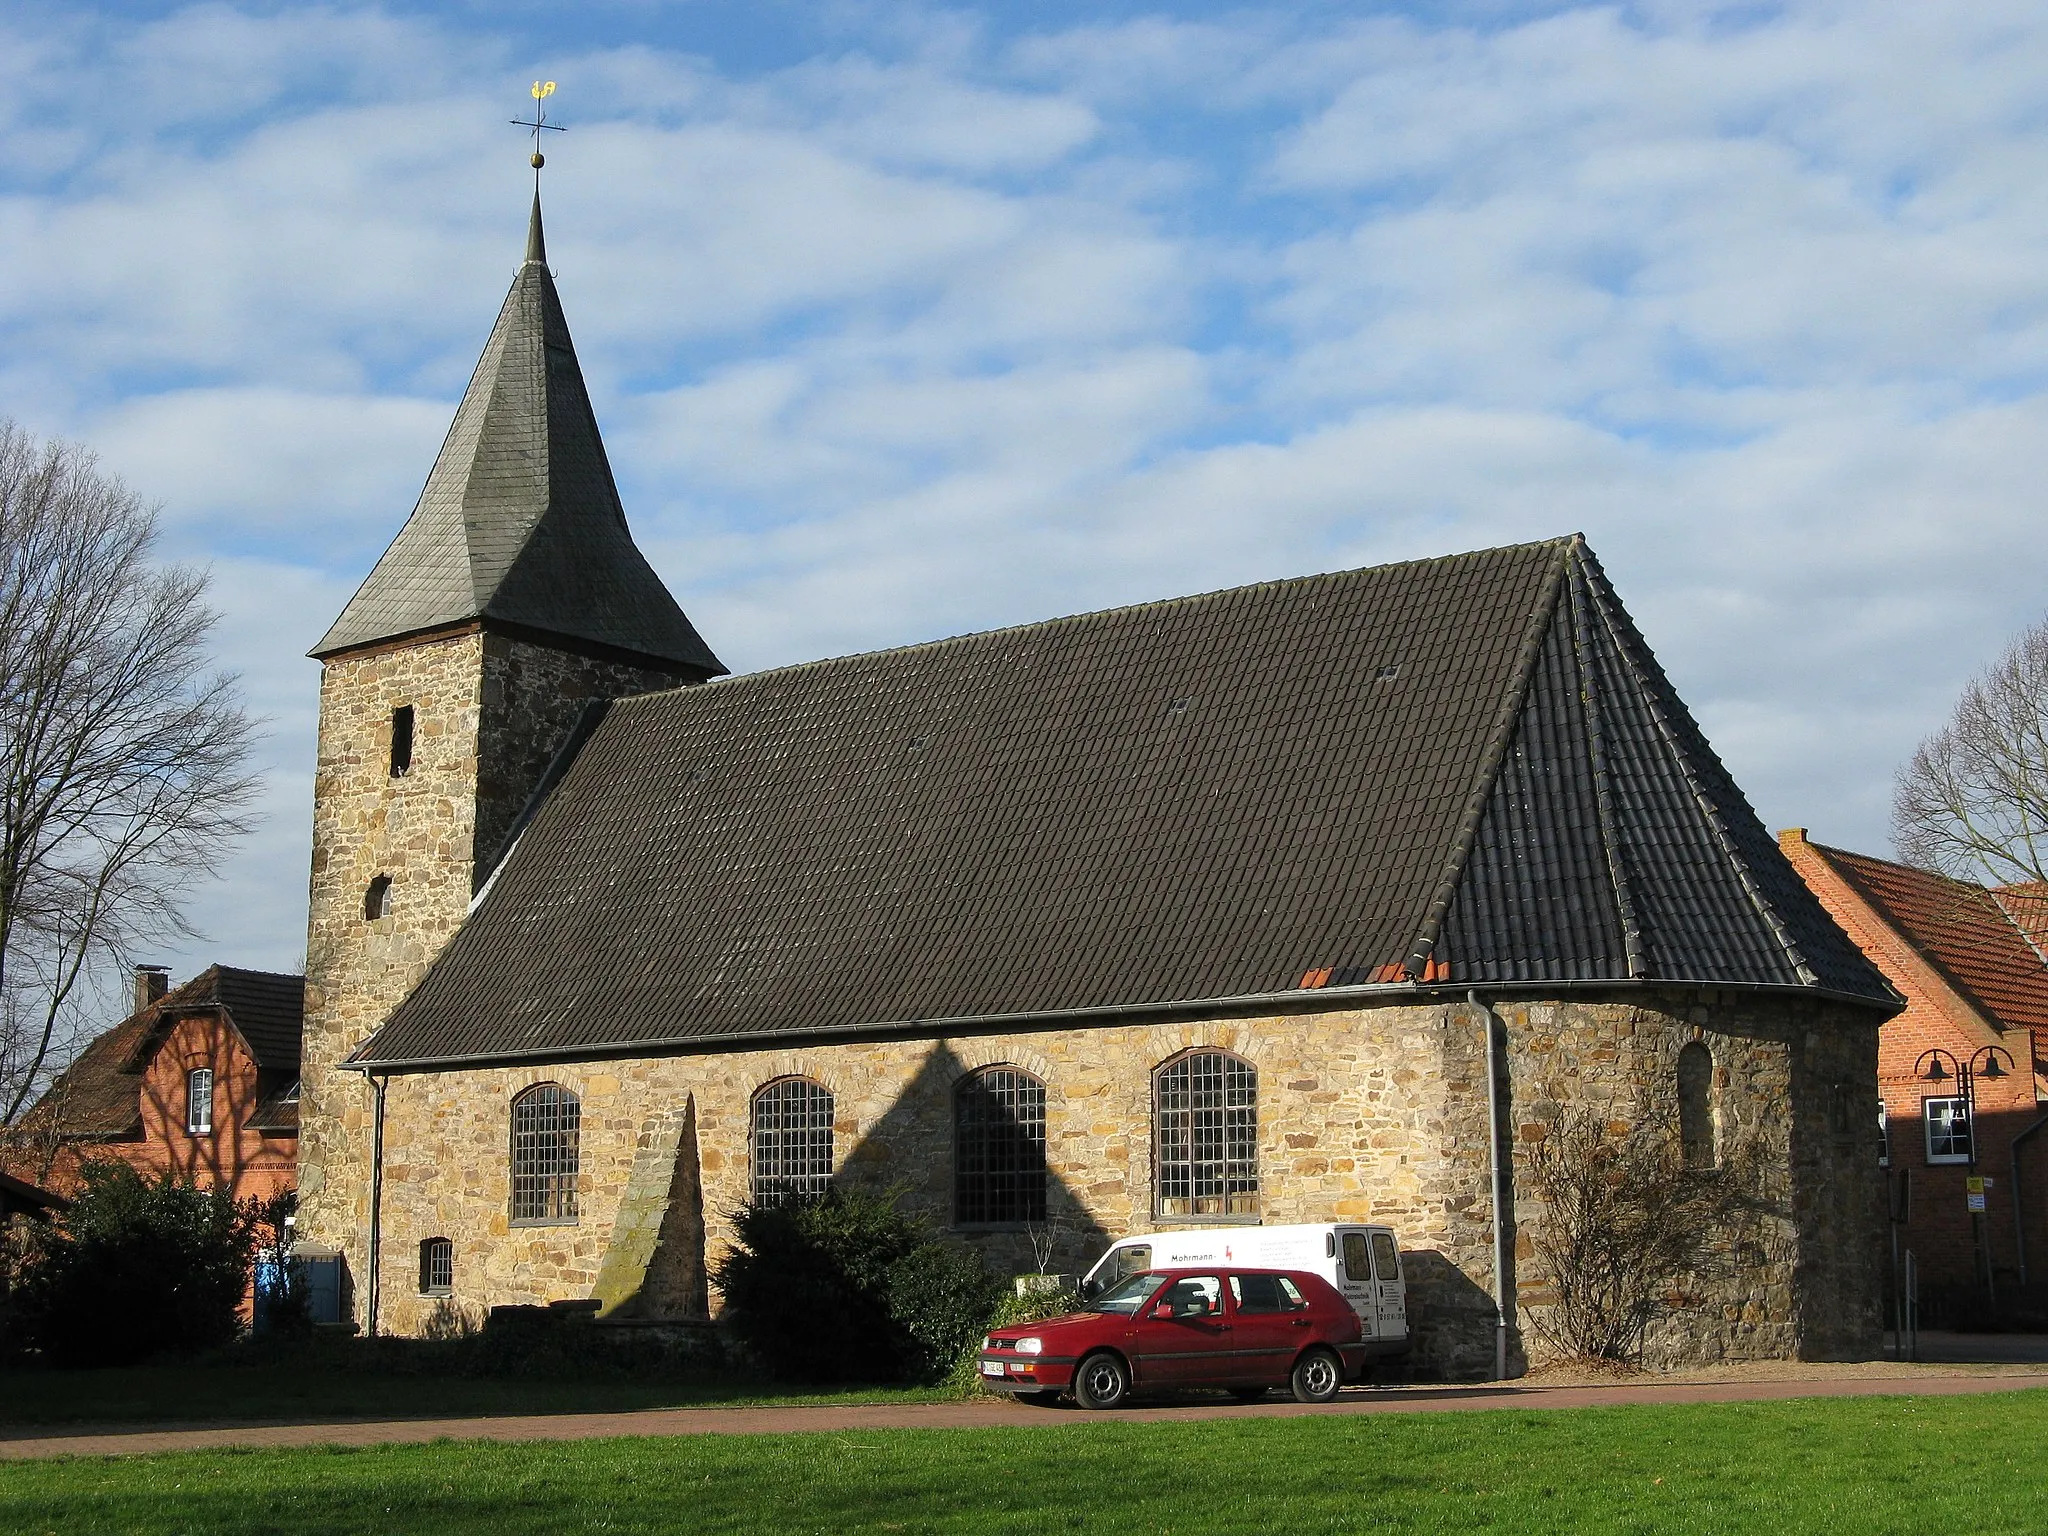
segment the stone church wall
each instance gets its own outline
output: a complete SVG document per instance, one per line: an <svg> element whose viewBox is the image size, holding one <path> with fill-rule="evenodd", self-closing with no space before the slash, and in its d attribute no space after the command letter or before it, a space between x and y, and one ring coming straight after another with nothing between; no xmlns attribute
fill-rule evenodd
<svg viewBox="0 0 2048 1536"><path fill-rule="evenodd" d="M559 747L589 702L675 686L674 675L472 630L333 657L323 667L315 786L299 1161L301 1240L312 1247L361 1252L367 1237L372 1092L357 1075L335 1069L413 988L467 916L480 865L492 859ZM414 708L413 762L403 777L391 774L392 715L403 705ZM389 878L389 916L369 918L365 902L373 879Z"/></svg>
<svg viewBox="0 0 2048 1536"><path fill-rule="evenodd" d="M388 1095L383 1233L383 1326L415 1332L434 1310L595 1296L620 1315L687 1315L717 1300L704 1275L729 1242L731 1212L747 1198L749 1101L762 1085L789 1074L811 1076L834 1093L839 1177L902 1187L906 1203L942 1226L951 1221L951 1091L967 1071L1004 1062L1046 1082L1051 1269L1079 1272L1115 1237L1154 1229L1150 1094L1153 1069L1188 1046L1218 1046L1246 1056L1259 1070L1259 1152L1264 1222L1370 1220L1393 1225L1407 1250L1417 1370L1427 1375L1488 1375L1494 1350L1484 1040L1477 1013L1463 1006L1395 1004L1236 1020L1126 1025L394 1077ZM1532 1260L1541 1207L1531 1194L1527 1155L1565 1104L1584 1104L1623 1120L1675 1113L1675 1057L1688 1040L1703 1038L1715 1057L1715 1109L1726 1134L1759 1137L1777 1174L1761 1195L1765 1213L1731 1273L1676 1284L1649 1338L1650 1364L1868 1351L1875 1345L1879 1202L1873 1102L1875 1027L1864 1012L1763 996L1665 991L1618 1001L1501 1002L1509 1043L1509 1108L1516 1144L1517 1364L1547 1351L1538 1326L1548 1294ZM516 1093L545 1080L566 1085L582 1099L579 1220L561 1226L509 1223L509 1108ZM416 1295L418 1244L439 1235L455 1243L455 1295L447 1300ZM1009 1271L1034 1268L1032 1232L989 1228L954 1231ZM1839 1083L1859 1098L1841 1133L1830 1107Z"/></svg>

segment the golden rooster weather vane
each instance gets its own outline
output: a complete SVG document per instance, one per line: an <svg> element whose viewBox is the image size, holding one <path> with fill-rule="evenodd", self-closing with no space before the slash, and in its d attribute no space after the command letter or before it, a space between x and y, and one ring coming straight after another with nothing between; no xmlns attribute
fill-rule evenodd
<svg viewBox="0 0 2048 1536"><path fill-rule="evenodd" d="M546 160L540 148L540 135L542 131L567 131L562 125L547 122L544 101L556 91L556 82L535 80L532 85L530 93L535 102L535 116L532 120L512 119L513 124L531 130L534 146L531 162L536 174L536 189L538 189L539 173Z"/></svg>

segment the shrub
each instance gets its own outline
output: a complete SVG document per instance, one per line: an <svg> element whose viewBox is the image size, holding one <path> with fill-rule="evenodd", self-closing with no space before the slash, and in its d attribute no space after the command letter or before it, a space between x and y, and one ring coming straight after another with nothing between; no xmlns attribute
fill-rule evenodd
<svg viewBox="0 0 2048 1536"><path fill-rule="evenodd" d="M724 1318L737 1340L776 1377L793 1380L887 1380L900 1375L906 1342L888 1311L888 1271L917 1246L916 1234L888 1197L834 1188L823 1199L770 1206L754 1202L734 1213L735 1245L718 1266L714 1276L726 1300Z"/></svg>
<svg viewBox="0 0 2048 1536"><path fill-rule="evenodd" d="M925 1242L890 1269L888 1303L892 1318L908 1337L911 1347L904 1374L920 1381L944 1378L962 1356L975 1351L1008 1291L1001 1278L991 1273L974 1253L938 1242Z"/></svg>
<svg viewBox="0 0 2048 1536"><path fill-rule="evenodd" d="M82 1190L47 1235L22 1287L21 1307L28 1336L50 1363L69 1366L126 1365L160 1353L191 1351L225 1344L241 1331L238 1310L249 1284L253 1256L265 1233L266 1206L261 1201L236 1201L225 1190L203 1191L170 1175L147 1179L123 1162L87 1164Z"/></svg>
<svg viewBox="0 0 2048 1536"><path fill-rule="evenodd" d="M897 1210L897 1194L833 1187L821 1199L773 1206L749 1205L735 1214L736 1244L714 1274L726 1301L725 1320L739 1342L775 1376L802 1381L935 1379L947 1373L963 1348L977 1340L1000 1293L1000 1284L973 1254L936 1242L922 1226Z"/></svg>
<svg viewBox="0 0 2048 1536"><path fill-rule="evenodd" d="M979 1368L979 1347L982 1337L992 1330L1030 1323L1073 1312L1081 1305L1073 1288L1063 1287L1038 1289L1020 1295L1012 1288L1000 1291L980 1326L957 1353L946 1376L946 1385L964 1395L983 1390Z"/></svg>

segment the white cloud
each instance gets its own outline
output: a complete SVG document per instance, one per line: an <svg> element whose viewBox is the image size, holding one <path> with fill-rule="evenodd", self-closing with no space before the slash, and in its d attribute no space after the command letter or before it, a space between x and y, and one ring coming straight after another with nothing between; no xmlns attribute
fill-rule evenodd
<svg viewBox="0 0 2048 1536"><path fill-rule="evenodd" d="M2047 445L2048 15L2015 0L1959 8L1811 0L1774 7L1444 7L1451 20L1278 7L1208 19L1025 30L914 7L835 11L833 47L789 68L730 63L710 24L549 54L568 133L549 145L550 250L636 530L716 650L749 666L1318 569L1586 530L1669 668L1770 820L1881 849L1889 770L2009 631L2038 617L2048 558L2034 534ZM12 164L0 170L0 412L87 439L168 511L175 548L218 554L224 643L278 719L274 820L207 907L220 954L246 943L281 964L301 901L313 668L296 659L409 509L517 257L528 177L501 98L518 96L532 39L345 6L258 11L211 4L132 29L84 13L0 23L0 97Z"/></svg>

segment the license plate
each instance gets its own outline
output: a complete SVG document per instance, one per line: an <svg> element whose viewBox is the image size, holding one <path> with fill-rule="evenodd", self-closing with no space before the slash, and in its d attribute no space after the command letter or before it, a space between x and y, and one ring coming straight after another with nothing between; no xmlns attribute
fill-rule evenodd
<svg viewBox="0 0 2048 1536"><path fill-rule="evenodd" d="M981 1373L985 1376L993 1376L998 1377L1004 1375L1004 1367L1001 1361L985 1360L980 1363Z"/></svg>

